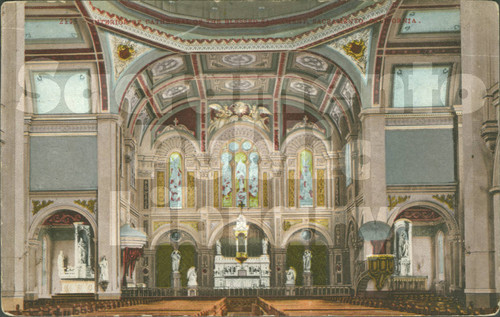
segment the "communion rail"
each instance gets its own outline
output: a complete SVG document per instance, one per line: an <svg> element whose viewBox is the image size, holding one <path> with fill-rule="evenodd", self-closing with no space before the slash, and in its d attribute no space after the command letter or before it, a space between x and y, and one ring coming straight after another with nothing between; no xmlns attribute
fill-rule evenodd
<svg viewBox="0 0 500 317"><path fill-rule="evenodd" d="M217 297L240 296L286 296L292 294L295 296L335 296L339 295L344 296L348 296L352 294L350 286L320 286L306 287L298 286L293 288L291 294L290 290L285 287L273 287L265 289L215 289L208 287L198 287L198 296L203 297ZM188 288L183 288L176 290L172 288L127 288L122 290L122 298L153 297L179 297L188 296Z"/></svg>

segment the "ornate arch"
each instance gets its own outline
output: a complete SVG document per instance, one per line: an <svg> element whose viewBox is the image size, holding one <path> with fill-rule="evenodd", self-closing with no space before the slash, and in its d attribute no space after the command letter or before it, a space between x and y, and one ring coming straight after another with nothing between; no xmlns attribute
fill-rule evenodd
<svg viewBox="0 0 500 317"><path fill-rule="evenodd" d="M459 233L459 228L457 223L454 217L443 207L433 202L422 200L418 201L414 201L403 204L394 210L389 216L387 220L387 224L392 227L393 224L398 215L407 209L413 207L425 207L430 209L438 213L442 217L448 228L450 232L450 234L454 235Z"/></svg>
<svg viewBox="0 0 500 317"><path fill-rule="evenodd" d="M245 122L238 122L229 125L216 132L211 139L208 149L212 157L217 161L221 154L223 146L231 139L239 138L248 139L254 143L260 155L263 157L269 156L270 153L273 147L269 137L253 125Z"/></svg>
<svg viewBox="0 0 500 317"><path fill-rule="evenodd" d="M330 150L328 144L322 135L318 132L313 131L313 132L307 131L309 132L304 133L304 131L298 130L289 135L285 140L282 146L282 150L285 155L290 156L295 156L305 145L308 149L312 150L313 154L321 154L326 153Z"/></svg>
<svg viewBox="0 0 500 317"><path fill-rule="evenodd" d="M194 157L200 152L199 149L198 144L195 139L186 135L182 134L182 135L174 131L163 134L157 142L155 142L155 154L159 157L165 157L171 152L176 150L180 152L187 157Z"/></svg>
<svg viewBox="0 0 500 317"><path fill-rule="evenodd" d="M196 245L194 246L198 249L201 244L199 234L192 227L186 226L182 224L178 224L177 226L173 226L169 224L165 224L153 233L151 241L149 248L150 250L154 250L158 246L158 242L160 241L162 237L166 235L172 231L182 231L188 235Z"/></svg>
<svg viewBox="0 0 500 317"><path fill-rule="evenodd" d="M311 223L306 223L295 226L294 225L294 230L287 234L283 236L282 242L280 247L282 248L286 248L286 247L293 235L302 230L307 229L311 229L315 230L321 234L326 241L324 242L326 242L328 246L333 246L334 242L328 231L321 226L317 224Z"/></svg>
<svg viewBox="0 0 500 317"><path fill-rule="evenodd" d="M212 233L209 238L208 241L207 247L211 248L215 244L216 240L220 235L225 227L235 223L236 221L236 217L233 217L230 222L219 224L212 232ZM263 234L264 233L272 246L275 244L274 236L272 234L271 229L267 228L265 224L249 217L245 216L247 223L250 223L255 225L262 230Z"/></svg>
<svg viewBox="0 0 500 317"><path fill-rule="evenodd" d="M93 230L94 236L97 236L97 225L96 221L95 216L85 209L78 206L72 205L56 205L44 209L44 210L36 214L31 223L28 233L28 240L36 240L40 231L40 227L43 222L51 216L59 212L64 210L68 210L76 212L80 214L88 220Z"/></svg>

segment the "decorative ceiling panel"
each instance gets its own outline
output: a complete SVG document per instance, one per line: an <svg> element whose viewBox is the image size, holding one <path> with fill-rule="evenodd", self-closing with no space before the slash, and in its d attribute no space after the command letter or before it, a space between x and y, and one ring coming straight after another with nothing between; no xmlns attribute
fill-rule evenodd
<svg viewBox="0 0 500 317"><path fill-rule="evenodd" d="M202 61L203 69L206 73L223 72L228 71L232 72L241 70L242 71L270 71L276 67L277 61L277 54L269 53L259 53L247 52L245 53L212 54L202 55Z"/></svg>
<svg viewBox="0 0 500 317"><path fill-rule="evenodd" d="M232 94L230 95L252 94L256 95L261 94L271 95L274 89L275 78L252 76L254 77L238 77L240 76L232 78L220 78L206 79L205 84L207 91L207 96L225 95Z"/></svg>

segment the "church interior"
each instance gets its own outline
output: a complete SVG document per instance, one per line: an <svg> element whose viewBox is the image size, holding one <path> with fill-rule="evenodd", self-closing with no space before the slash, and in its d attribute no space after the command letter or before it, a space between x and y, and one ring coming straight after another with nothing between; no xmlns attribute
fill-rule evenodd
<svg viewBox="0 0 500 317"><path fill-rule="evenodd" d="M500 297L500 234L499 37L498 6L493 0L207 0L10 1L2 4L0 150L2 311L27 315L339 315L484 314L496 311Z"/></svg>

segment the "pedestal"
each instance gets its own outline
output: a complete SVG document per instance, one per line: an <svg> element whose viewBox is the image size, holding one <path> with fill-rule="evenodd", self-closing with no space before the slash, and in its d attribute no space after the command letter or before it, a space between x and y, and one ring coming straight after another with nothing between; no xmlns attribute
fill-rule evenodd
<svg viewBox="0 0 500 317"><path fill-rule="evenodd" d="M287 284L289 283L285 284L285 295L288 296L294 296L295 294L295 284Z"/></svg>
<svg viewBox="0 0 500 317"><path fill-rule="evenodd" d="M307 287L311 287L312 285L312 273L310 272L303 272L303 285Z"/></svg>
<svg viewBox="0 0 500 317"><path fill-rule="evenodd" d="M181 276L180 272L172 272L172 282L171 284L174 289L177 290L181 289Z"/></svg>
<svg viewBox="0 0 500 317"><path fill-rule="evenodd" d="M188 286L188 296L197 296L198 294L197 290L197 286Z"/></svg>

